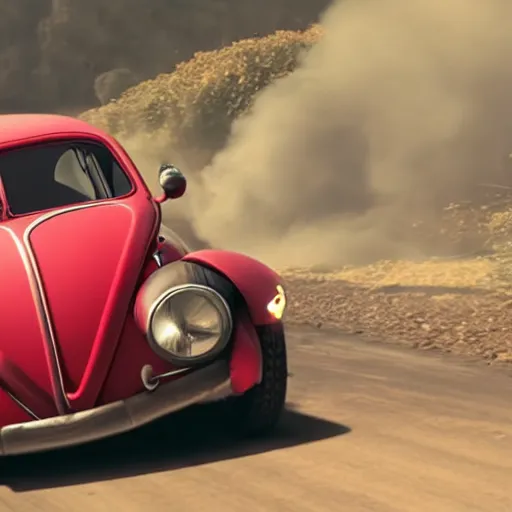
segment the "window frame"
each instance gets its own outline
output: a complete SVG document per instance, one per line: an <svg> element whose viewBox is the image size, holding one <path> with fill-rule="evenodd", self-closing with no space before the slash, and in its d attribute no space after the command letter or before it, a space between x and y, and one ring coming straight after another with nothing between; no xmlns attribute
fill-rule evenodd
<svg viewBox="0 0 512 512"><path fill-rule="evenodd" d="M5 154L23 151L30 149L37 149L38 147L61 146L63 149L62 156L67 151L77 148L88 153L91 153L88 147L95 146L107 151L112 158L112 164L117 165L130 185L130 190L125 194L115 197L95 199L62 206L58 206L22 213L12 213L6 189L3 183L0 169L0 219L25 217L55 210L66 209L75 206L93 204L100 204L104 202L120 201L129 197L136 193L138 187L132 176L121 162L114 148L106 142L95 139L84 137L73 137L69 138L53 138L44 140L32 141L22 144L5 147L0 149L0 167L1 165L1 156ZM102 180L107 181L103 169L101 169Z"/></svg>

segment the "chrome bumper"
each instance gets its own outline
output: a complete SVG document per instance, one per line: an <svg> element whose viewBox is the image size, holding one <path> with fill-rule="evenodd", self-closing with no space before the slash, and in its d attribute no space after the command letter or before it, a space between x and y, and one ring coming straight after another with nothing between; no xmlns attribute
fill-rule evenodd
<svg viewBox="0 0 512 512"><path fill-rule="evenodd" d="M76 445L108 437L132 430L190 405L212 400L216 397L229 395L231 387L228 362L218 361L202 369L197 370L179 379L160 386L152 392L144 392L124 400L105 405L89 410L56 417L3 427L0 431L0 456L16 455L44 451Z"/></svg>

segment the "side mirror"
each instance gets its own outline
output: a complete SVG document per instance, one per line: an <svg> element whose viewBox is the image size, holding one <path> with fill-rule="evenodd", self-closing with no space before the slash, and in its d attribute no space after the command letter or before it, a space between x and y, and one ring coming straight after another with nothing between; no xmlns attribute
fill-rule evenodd
<svg viewBox="0 0 512 512"><path fill-rule="evenodd" d="M187 185L186 179L182 172L176 167L172 165L164 164L159 168L159 183L163 191L163 195L155 199L158 203L162 203L168 199L175 199L181 197L185 193Z"/></svg>

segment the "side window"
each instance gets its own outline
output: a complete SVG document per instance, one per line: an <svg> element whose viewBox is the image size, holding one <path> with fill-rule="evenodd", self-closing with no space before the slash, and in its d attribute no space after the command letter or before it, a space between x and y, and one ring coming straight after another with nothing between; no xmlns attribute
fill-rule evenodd
<svg viewBox="0 0 512 512"><path fill-rule="evenodd" d="M124 172L120 167L118 163L114 161L112 168L112 177L111 175L112 183L112 188L114 192L115 196L121 196L126 194L131 191L131 184Z"/></svg>
<svg viewBox="0 0 512 512"><path fill-rule="evenodd" d="M0 152L0 186L3 186L9 211L16 216L96 200L119 197L131 192L131 182L108 149L100 144L76 141L41 144Z"/></svg>
<svg viewBox="0 0 512 512"><path fill-rule="evenodd" d="M56 143L30 146L0 153L0 175L9 209L12 214L20 215L48 209L91 201L100 197L74 145L70 143Z"/></svg>
<svg viewBox="0 0 512 512"><path fill-rule="evenodd" d="M89 200L93 200L98 198L98 194L96 190L93 182L84 164L80 154L76 149L70 148L62 154L55 165L54 176L55 182L60 184L69 189L83 196Z"/></svg>
<svg viewBox="0 0 512 512"><path fill-rule="evenodd" d="M127 194L131 191L131 183L123 170L106 147L96 144L83 145L84 150L94 162L91 167L96 166L101 174L110 197L120 197Z"/></svg>

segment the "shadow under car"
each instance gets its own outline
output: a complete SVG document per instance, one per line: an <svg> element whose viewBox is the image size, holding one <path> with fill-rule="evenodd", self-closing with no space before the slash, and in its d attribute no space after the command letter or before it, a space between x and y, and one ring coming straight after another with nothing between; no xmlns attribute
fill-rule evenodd
<svg viewBox="0 0 512 512"><path fill-rule="evenodd" d="M266 437L237 440L228 434L228 425L215 408L219 404L209 404L190 408L126 434L76 447L50 452L12 457L0 458L0 485L9 487L13 492L24 492L39 489L61 487L174 470L225 460L234 459L318 441L349 433L349 427L290 409L291 405L285 410L279 424L274 432Z"/></svg>

